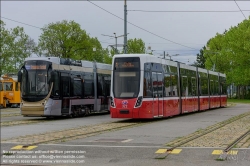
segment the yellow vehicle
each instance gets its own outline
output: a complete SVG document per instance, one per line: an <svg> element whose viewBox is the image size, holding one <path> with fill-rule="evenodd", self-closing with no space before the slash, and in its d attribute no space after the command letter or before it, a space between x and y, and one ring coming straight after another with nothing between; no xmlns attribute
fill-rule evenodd
<svg viewBox="0 0 250 166"><path fill-rule="evenodd" d="M0 107L6 108L7 107L19 107L20 105L20 83L17 82L17 78L16 76L4 75L0 78Z"/></svg>

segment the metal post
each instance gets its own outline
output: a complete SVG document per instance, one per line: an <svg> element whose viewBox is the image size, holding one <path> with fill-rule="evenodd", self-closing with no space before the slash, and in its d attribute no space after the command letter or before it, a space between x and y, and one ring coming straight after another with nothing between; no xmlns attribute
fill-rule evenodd
<svg viewBox="0 0 250 166"><path fill-rule="evenodd" d="M167 54L170 58L171 61L172 59L171 58L171 54L170 56L167 52Z"/></svg>
<svg viewBox="0 0 250 166"><path fill-rule="evenodd" d="M117 38L115 33L113 34L115 34L116 46L116 54L118 54L117 45Z"/></svg>
<svg viewBox="0 0 250 166"><path fill-rule="evenodd" d="M125 4L124 5L124 52L126 55L127 51L127 9L126 0L124 0Z"/></svg>
<svg viewBox="0 0 250 166"><path fill-rule="evenodd" d="M118 54L117 44L118 46L117 42L117 38L122 37L125 35L116 36L116 33L112 33L115 35L113 36L102 34L103 36L107 36L115 38L115 47L112 47L115 51L116 54Z"/></svg>
<svg viewBox="0 0 250 166"><path fill-rule="evenodd" d="M164 52L164 60L165 58L165 50Z"/></svg>
<svg viewBox="0 0 250 166"><path fill-rule="evenodd" d="M96 103L94 105L94 109L93 107L94 111L98 111L97 102L97 69L96 62L93 62L93 66L94 80L94 97L95 95L94 99L94 103Z"/></svg>

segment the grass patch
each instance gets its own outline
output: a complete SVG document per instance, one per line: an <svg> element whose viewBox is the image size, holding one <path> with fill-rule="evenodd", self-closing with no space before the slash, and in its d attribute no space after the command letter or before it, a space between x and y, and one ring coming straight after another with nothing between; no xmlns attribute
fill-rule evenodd
<svg viewBox="0 0 250 166"><path fill-rule="evenodd" d="M161 156L159 157L155 157L155 159L157 159L161 160L166 159L166 156Z"/></svg>
<svg viewBox="0 0 250 166"><path fill-rule="evenodd" d="M204 130L201 128L199 128L195 131L198 133L202 132Z"/></svg>
<svg viewBox="0 0 250 166"><path fill-rule="evenodd" d="M225 159L219 158L217 158L216 161L225 161Z"/></svg>
<svg viewBox="0 0 250 166"><path fill-rule="evenodd" d="M14 154L10 152L6 152L2 154L8 156L10 155L12 155Z"/></svg>
<svg viewBox="0 0 250 166"><path fill-rule="evenodd" d="M250 104L250 99L227 99L227 102L235 103L239 103Z"/></svg>

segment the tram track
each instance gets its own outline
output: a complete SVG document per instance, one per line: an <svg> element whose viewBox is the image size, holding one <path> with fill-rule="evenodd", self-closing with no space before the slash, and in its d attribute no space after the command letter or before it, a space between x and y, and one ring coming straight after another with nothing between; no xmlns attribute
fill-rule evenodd
<svg viewBox="0 0 250 166"><path fill-rule="evenodd" d="M72 128L64 130L60 130L38 134L28 135L1 140L1 143L16 143L26 145L24 146L31 145L35 145L40 144L64 142L68 141L87 137L100 134L106 132L116 131L119 130L131 127L135 127L141 125L157 122L161 121L166 119L157 119L153 121L140 121L140 122L133 120L125 120L113 122L108 122L99 124L91 125L86 125L75 128ZM230 127L231 129L229 134L237 136L238 135L246 130L249 130L250 126L250 112L249 112L236 116L224 121L208 127L205 129L201 129L190 135L177 139L166 144L166 146L171 147L167 150L170 152L174 149L178 147L185 146L197 146L196 144L192 144L193 142L200 143L199 147L200 146L207 147L218 147L220 146L212 146L214 145L209 146L202 144L200 140L207 142L210 142L206 140L211 140L212 136L208 135L223 128L223 127L234 126L234 128ZM246 137L246 141L241 144L248 144L250 142L250 138ZM229 143L225 142L220 147L225 147ZM240 123L237 125L232 125L232 123ZM236 130L240 132L235 133L232 132ZM33 120L35 122L42 120ZM224 135L218 133L215 135ZM204 136L208 136L208 138L203 138ZM229 140L233 140L231 137ZM46 119L42 121L47 121Z"/></svg>
<svg viewBox="0 0 250 166"><path fill-rule="evenodd" d="M1 118L6 117L18 116L22 116L21 115L20 113L12 113L8 114L1 114L1 116L0 114Z"/></svg>
<svg viewBox="0 0 250 166"><path fill-rule="evenodd" d="M151 123L150 121L148 122L131 122L128 120L122 120L124 121L108 122L99 124L82 126L76 128L72 128L64 130L61 130L49 132L38 134L28 135L17 137L1 140L1 143L15 143L22 144L26 146L50 143L56 143L65 142L71 140L83 138L99 134L106 132L109 132L124 129L129 127L133 127L149 123Z"/></svg>
<svg viewBox="0 0 250 166"><path fill-rule="evenodd" d="M41 117L40 119L36 118L36 119L29 120L29 119L20 120L16 120L2 121L0 122L0 126L3 127L14 126L19 125L32 124L46 122L53 121L62 120L66 120L71 118L65 117L59 117L49 118ZM95 113L97 114L88 115L91 116L102 115L105 113ZM4 116L7 117L11 117L9 116ZM83 118L81 117L76 117L79 118ZM2 119L2 116L1 117Z"/></svg>
<svg viewBox="0 0 250 166"><path fill-rule="evenodd" d="M230 158L232 153L233 155L233 153L232 149L236 147L240 141L242 141L245 137L249 136L250 132L250 128L248 131L241 135L226 147L222 152L217 160L219 160L223 161L227 159L229 154Z"/></svg>
<svg viewBox="0 0 250 166"><path fill-rule="evenodd" d="M228 146L228 147L224 149L224 152L228 153L226 152L228 152L236 145L247 136L248 136L249 133L250 135L250 130L247 131L247 132L242 135L234 141L229 145Z"/></svg>
<svg viewBox="0 0 250 166"><path fill-rule="evenodd" d="M39 123L46 122L49 120L45 119L42 119L38 120L23 120L13 121L9 121L1 122L0 125L2 127L12 126L21 125L30 124Z"/></svg>
<svg viewBox="0 0 250 166"><path fill-rule="evenodd" d="M224 121L208 127L205 129L200 129L193 133L183 137L174 140L166 144L166 146L170 148L167 149L167 153L160 154L155 157L156 158L165 158L175 149L179 147L223 147L227 146L231 144L231 140L235 140L238 136L239 135L243 135L247 130L248 132L249 133L245 135L247 136L249 135L250 123L250 112L249 112L236 116ZM250 142L250 138L247 138L245 142L241 145L246 144L246 145Z"/></svg>

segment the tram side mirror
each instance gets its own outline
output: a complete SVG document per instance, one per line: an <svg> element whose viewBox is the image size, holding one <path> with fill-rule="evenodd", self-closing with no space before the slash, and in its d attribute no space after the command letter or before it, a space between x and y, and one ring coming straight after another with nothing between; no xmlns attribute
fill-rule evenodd
<svg viewBox="0 0 250 166"><path fill-rule="evenodd" d="M22 72L20 72L24 69L22 69L18 71L18 82L21 82L22 78Z"/></svg>

